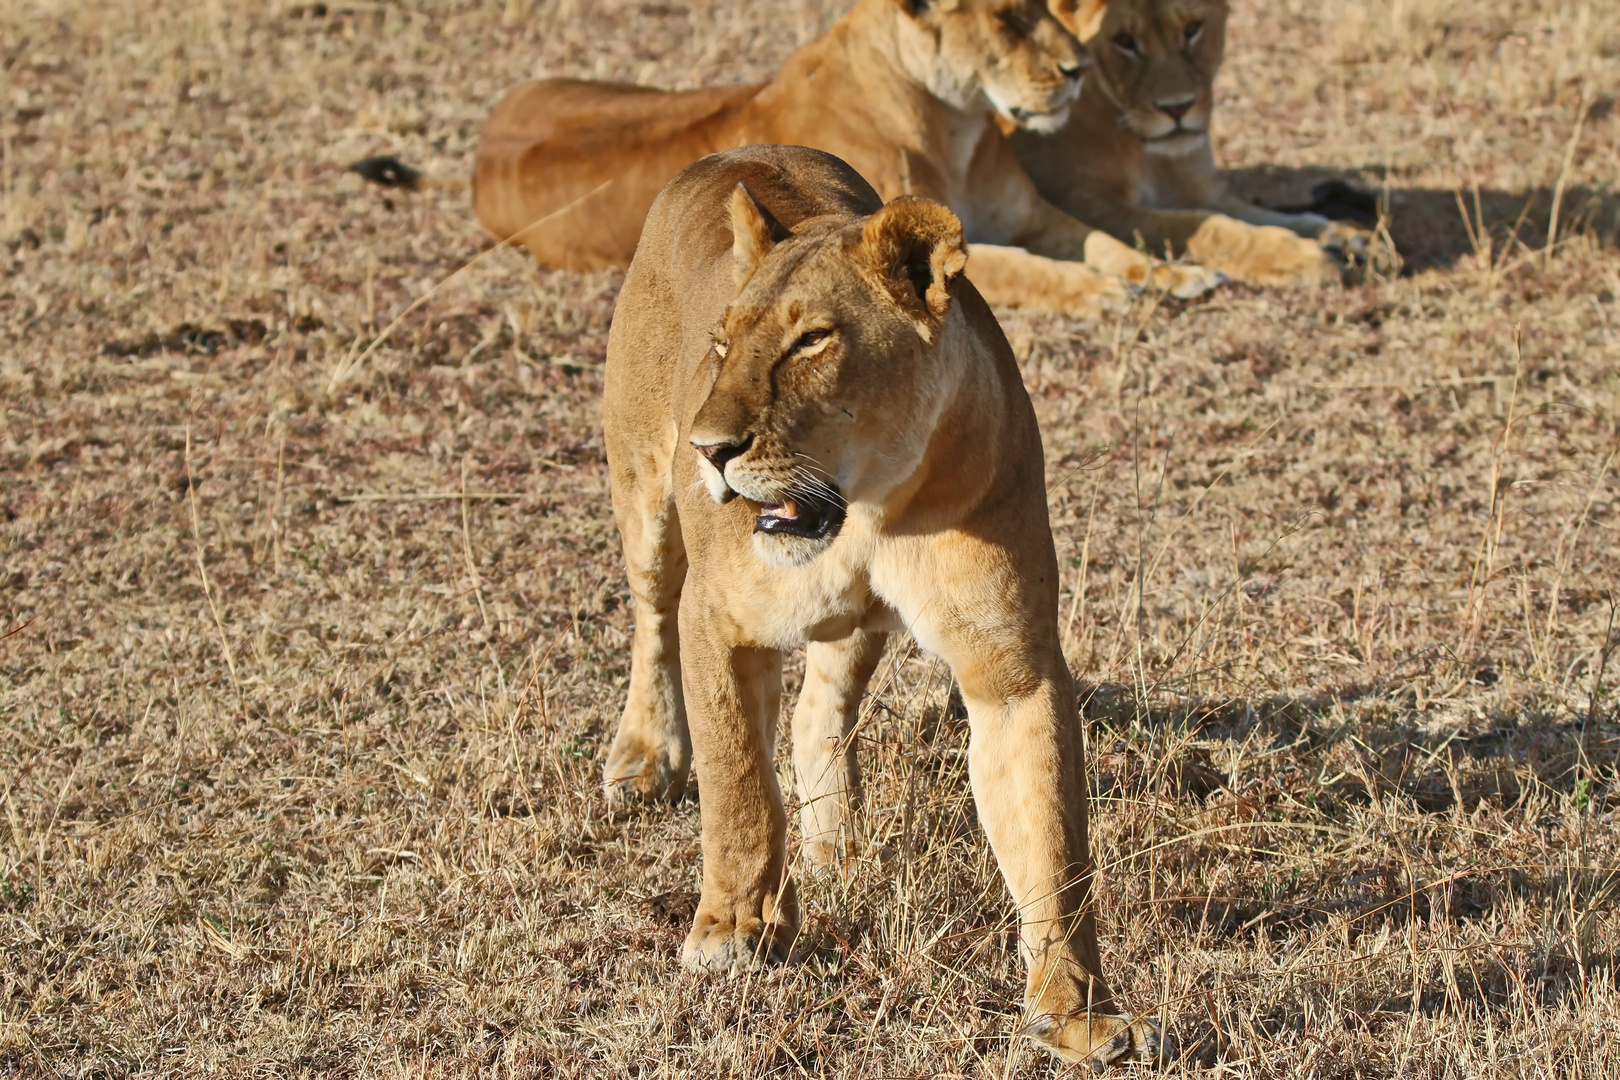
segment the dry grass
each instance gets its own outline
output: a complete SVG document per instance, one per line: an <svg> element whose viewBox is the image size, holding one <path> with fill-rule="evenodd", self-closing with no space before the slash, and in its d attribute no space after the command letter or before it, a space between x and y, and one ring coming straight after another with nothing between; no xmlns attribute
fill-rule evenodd
<svg viewBox="0 0 1620 1080"><path fill-rule="evenodd" d="M106 5L0 0L0 792L0 1058L7 1075L1011 1076L1061 1072L1014 1033L1021 977L1005 933L1010 909L973 818L947 672L900 642L878 674L864 731L869 855L852 878L804 883L815 949L800 965L729 983L682 973L676 958L698 873L695 806L611 813L596 786L627 674L628 614L597 426L601 360L618 277L554 274L500 251L439 291L352 371L358 346L486 245L459 197L386 198L341 176L343 162L384 149L447 173L465 166L480 117L503 88L542 70L690 84L759 77L819 27L833 3L504 3ZM1121 990L1233 1075L1620 1076L1616 803L1620 621L1620 277L1613 184L1620 161L1620 9L1601 3L1255 0L1234 17L1222 154L1258 187L1301 189L1324 171L1348 171L1387 192L1408 274L1314 297L1231 289L1194 306L1143 306L1115 325L1007 314L1045 432L1071 657L1088 686L1106 957Z"/></svg>

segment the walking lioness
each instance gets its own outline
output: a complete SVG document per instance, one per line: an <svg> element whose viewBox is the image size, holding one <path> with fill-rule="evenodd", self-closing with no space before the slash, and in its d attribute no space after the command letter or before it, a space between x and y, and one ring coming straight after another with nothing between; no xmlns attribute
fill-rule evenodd
<svg viewBox="0 0 1620 1080"><path fill-rule="evenodd" d="M681 789L691 760L701 781L703 889L682 958L691 967L728 972L792 944L800 918L786 861L786 819L773 765L784 650L808 646L804 687L791 724L806 841L825 844L838 835L855 778L848 734L886 633L903 627L952 666L970 716L970 778L979 816L1020 914L1023 952L1029 962L1026 1030L1065 1060L1100 1063L1156 1058L1160 1039L1152 1025L1120 1013L1101 977L1092 913L1082 730L1057 628L1057 565L1047 516L1041 437L1014 358L990 310L964 275L963 223L943 204L912 196L883 203L854 170L832 156L802 147L757 146L709 156L681 172L654 202L619 299L608 343L604 422L614 504L636 607L630 694L607 767L607 783L654 793Z"/></svg>
<svg viewBox="0 0 1620 1080"><path fill-rule="evenodd" d="M628 264L654 196L681 168L707 154L744 144L806 144L837 154L887 197L916 193L944 202L960 215L973 250L972 279L992 302L1088 313L1120 304L1135 286L1151 282L1180 296L1196 296L1217 284L1221 275L1200 266L1165 266L1067 214L1041 197L994 121L996 117L1043 131L1063 124L1090 60L1040 0L861 0L822 37L798 49L769 84L672 92L619 84L548 78L519 87L495 107L480 136L473 176L473 204L481 222L496 237L521 243L545 264L572 270ZM356 164L362 174L383 183L411 182L390 158Z"/></svg>

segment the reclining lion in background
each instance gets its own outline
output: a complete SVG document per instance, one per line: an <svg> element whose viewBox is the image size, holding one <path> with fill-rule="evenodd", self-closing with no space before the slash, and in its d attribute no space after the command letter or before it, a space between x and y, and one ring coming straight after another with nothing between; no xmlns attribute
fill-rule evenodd
<svg viewBox="0 0 1620 1080"><path fill-rule="evenodd" d="M1148 280L1181 296L1201 295L1221 279L1203 267L1163 265L1058 209L1040 196L994 120L998 116L1036 130L1052 130L1064 123L1090 60L1041 0L862 0L826 33L793 53L775 79L762 85L669 92L622 84L548 78L521 86L496 106L482 131L473 174L473 203L480 220L495 237L521 242L544 264L578 271L629 263L653 198L681 168L710 153L748 144L804 144L841 156L886 197L917 193L946 203L960 216L973 247L973 278L988 300L1084 313L1115 305ZM393 159L371 159L354 167L370 180L412 184Z"/></svg>
<svg viewBox="0 0 1620 1080"><path fill-rule="evenodd" d="M1208 134L1213 108L1213 83L1223 61L1227 0L1050 0L1053 13L1089 48L1096 62L1065 125L1054 131L1012 130L1009 141L1042 195L1064 210L1130 244L1138 238L1149 252L1184 254L1237 280L1266 285L1296 285L1339 280L1341 259L1364 253L1369 237L1364 230L1311 213L1289 214L1258 207L1229 192L1216 171Z"/></svg>
<svg viewBox="0 0 1620 1080"><path fill-rule="evenodd" d="M1040 434L1017 364L992 312L961 273L968 259L960 219L939 202L903 196L884 205L864 179L835 157L802 147L754 146L707 157L678 174L654 203L618 300L607 351L603 422L614 504L635 602L631 687L608 772L684 784L688 740L701 781L702 891L682 960L693 968L729 972L791 947L800 919L786 860L786 821L773 763L784 650L808 645L804 686L791 725L808 842L835 837L853 780L852 723L888 632L903 629L951 664L970 717L969 771L977 812L1019 912L1029 1033L1066 1061L1154 1060L1161 1038L1150 1023L1121 1014L1101 976L1092 906L1083 733L1058 631L1058 570L1048 518Z"/></svg>

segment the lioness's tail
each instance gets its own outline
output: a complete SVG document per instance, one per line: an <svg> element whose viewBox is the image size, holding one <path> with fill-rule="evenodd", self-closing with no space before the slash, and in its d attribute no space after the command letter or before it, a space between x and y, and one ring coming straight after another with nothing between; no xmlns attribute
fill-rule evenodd
<svg viewBox="0 0 1620 1080"><path fill-rule="evenodd" d="M469 185L465 178L450 179L427 176L390 155L359 160L348 166L348 170L356 173L366 180L384 187L399 188L411 191L420 191L427 188L464 189Z"/></svg>

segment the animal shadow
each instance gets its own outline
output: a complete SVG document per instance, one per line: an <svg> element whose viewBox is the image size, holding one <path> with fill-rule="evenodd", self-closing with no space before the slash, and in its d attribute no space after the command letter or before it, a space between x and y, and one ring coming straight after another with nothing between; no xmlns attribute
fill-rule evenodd
<svg viewBox="0 0 1620 1080"><path fill-rule="evenodd" d="M1516 242L1534 251L1546 245L1556 196L1558 207L1557 233L1561 239L1579 233L1594 235L1607 245L1620 241L1620 193L1571 186L1558 193L1548 186L1518 193L1489 189L1443 189L1393 186L1382 167L1366 166L1344 168L1260 166L1222 172L1233 192L1256 204L1288 212L1313 212L1332 219L1373 225L1381 208L1387 217L1387 228L1407 274L1429 268L1446 268L1487 246L1497 260Z"/></svg>

